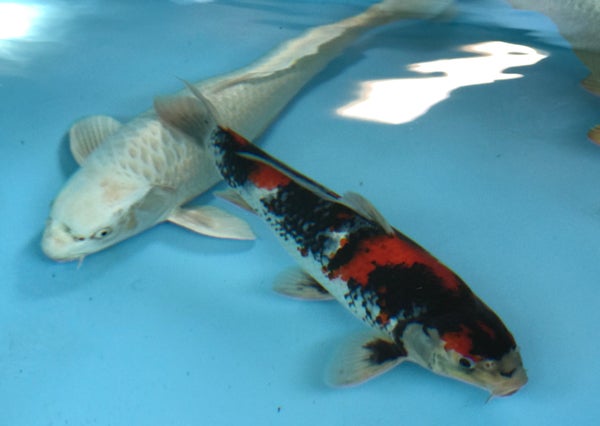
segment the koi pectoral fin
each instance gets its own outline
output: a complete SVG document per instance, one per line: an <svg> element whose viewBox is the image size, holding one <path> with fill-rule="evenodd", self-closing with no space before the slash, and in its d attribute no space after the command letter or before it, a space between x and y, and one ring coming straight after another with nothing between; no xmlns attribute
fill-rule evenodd
<svg viewBox="0 0 600 426"><path fill-rule="evenodd" d="M364 382L380 375L388 371L406 360L407 356L405 349L397 344L383 337L378 336L374 338L371 334L370 339L356 339L346 344L333 360L328 374L327 381L329 385L338 387L356 385Z"/></svg>
<svg viewBox="0 0 600 426"><path fill-rule="evenodd" d="M274 283L273 288L277 293L290 297L303 300L316 301L324 301L333 300L333 296L310 275L298 268L291 268L279 274Z"/></svg>
<svg viewBox="0 0 600 426"><path fill-rule="evenodd" d="M256 238L253 232L247 222L220 209L212 206L201 206L190 208L176 208L167 219L169 221L197 233L217 238L247 240L252 240Z"/></svg>
<svg viewBox="0 0 600 426"><path fill-rule="evenodd" d="M106 116L97 115L84 118L76 122L69 130L70 147L73 157L80 166L88 156L92 152L100 145L104 142L104 140L119 130L122 125L114 118Z"/></svg>

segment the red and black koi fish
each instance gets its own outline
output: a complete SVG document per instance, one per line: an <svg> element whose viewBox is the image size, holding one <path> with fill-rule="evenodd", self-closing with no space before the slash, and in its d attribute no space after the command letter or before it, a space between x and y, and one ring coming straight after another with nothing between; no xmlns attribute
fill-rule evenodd
<svg viewBox="0 0 600 426"><path fill-rule="evenodd" d="M215 112L198 91L195 99L181 100L178 108L163 108L160 100L154 104L160 116L171 125L193 136L199 128L214 127L210 140L198 141L214 154L217 168L223 177L249 207L267 222L304 272L279 284L279 291L298 297L319 298L329 293L377 334L347 350L338 363L332 381L337 384L358 383L382 373L405 360L415 362L436 373L467 382L486 389L494 396L511 395L528 381L514 338L498 316L474 294L461 278L415 242L392 227L370 203L358 194L339 195L286 166L240 136L207 120L207 110ZM205 117L201 122L194 117Z"/></svg>

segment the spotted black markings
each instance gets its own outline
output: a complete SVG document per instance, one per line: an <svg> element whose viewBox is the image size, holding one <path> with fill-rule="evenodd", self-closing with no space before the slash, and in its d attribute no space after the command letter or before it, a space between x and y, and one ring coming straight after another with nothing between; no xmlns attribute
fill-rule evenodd
<svg viewBox="0 0 600 426"><path fill-rule="evenodd" d="M230 134L219 128L213 134L211 138L213 142L215 151L217 150L216 160L217 166L221 174L230 186L236 188L244 184L255 165L250 161L242 158L237 155L240 147L240 142Z"/></svg>

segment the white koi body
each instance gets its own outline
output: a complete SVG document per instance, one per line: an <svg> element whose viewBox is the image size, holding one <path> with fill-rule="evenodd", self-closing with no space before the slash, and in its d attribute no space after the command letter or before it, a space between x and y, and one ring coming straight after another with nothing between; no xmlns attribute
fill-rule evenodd
<svg viewBox="0 0 600 426"><path fill-rule="evenodd" d="M151 110L122 125L110 117L100 116L87 118L75 124L70 132L72 152L82 167L69 179L53 203L42 241L42 249L50 258L61 261L73 260L101 250L166 220L174 222L199 233L226 238L252 238L253 234L244 222L214 208L181 209L182 204L207 190L221 179L214 167L213 157L187 136L164 125ZM384 0L358 15L335 23L314 28L297 38L285 43L264 58L249 66L227 75L196 83L194 87L203 92L217 110L223 124L252 140L256 139L302 87L350 43L370 28L404 17L427 17L436 15L450 4L450 0ZM192 96L187 89L175 96Z"/></svg>

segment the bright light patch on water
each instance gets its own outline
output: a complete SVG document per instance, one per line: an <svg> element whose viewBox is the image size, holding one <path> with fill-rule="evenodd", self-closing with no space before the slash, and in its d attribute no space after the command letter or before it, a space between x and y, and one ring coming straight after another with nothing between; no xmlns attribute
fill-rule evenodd
<svg viewBox="0 0 600 426"><path fill-rule="evenodd" d="M0 40L9 40L23 38L30 34L32 28L35 22L41 16L41 8L36 5L30 5L14 3L0 3Z"/></svg>
<svg viewBox="0 0 600 426"><path fill-rule="evenodd" d="M503 72L508 68L533 65L549 55L526 46L495 41L464 46L461 50L479 55L467 58L446 59L409 65L408 70L423 74L435 74L435 76L365 81L361 83L359 99L340 108L336 111L340 116L390 124L401 124L409 122L423 115L434 105L448 98L453 90L467 86L492 83L501 80L520 78L521 74Z"/></svg>
<svg viewBox="0 0 600 426"><path fill-rule="evenodd" d="M65 34L70 28L69 22L72 18L93 8L93 2L68 2L64 0L44 0L24 2L4 2L0 1L0 75L17 75L23 73L31 62L40 57L52 54L64 38Z"/></svg>

